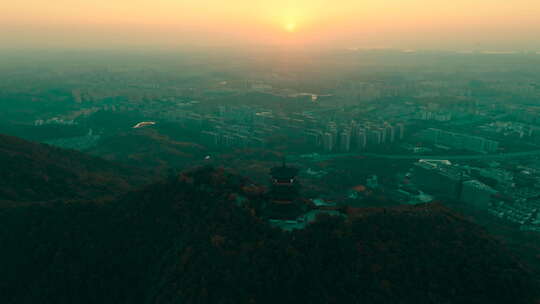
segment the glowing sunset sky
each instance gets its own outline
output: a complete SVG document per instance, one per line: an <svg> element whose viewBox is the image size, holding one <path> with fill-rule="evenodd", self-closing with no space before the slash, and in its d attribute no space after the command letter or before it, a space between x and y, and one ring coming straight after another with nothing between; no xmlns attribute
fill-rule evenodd
<svg viewBox="0 0 540 304"><path fill-rule="evenodd" d="M317 46L324 47L376 47L450 49L540 50L540 0L534 0L363 0L298 0L294 1L274 0L110 0L0 0L0 45L13 47L28 46L44 47L171 46L185 45L220 46L251 45L277 45L291 47Z"/></svg>

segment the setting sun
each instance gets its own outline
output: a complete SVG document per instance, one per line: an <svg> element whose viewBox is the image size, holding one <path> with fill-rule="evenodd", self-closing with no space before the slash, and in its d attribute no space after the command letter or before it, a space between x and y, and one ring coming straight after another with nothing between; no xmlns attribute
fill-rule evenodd
<svg viewBox="0 0 540 304"><path fill-rule="evenodd" d="M296 23L290 22L285 25L285 29L289 32L295 32L297 27Z"/></svg>
<svg viewBox="0 0 540 304"><path fill-rule="evenodd" d="M126 0L59 0L63 5L50 5L44 0L0 1L0 48L11 47L39 47L46 45L75 48L87 47L152 45L157 47L211 45L234 46L261 45L315 45L333 48L366 47L386 47L408 49L428 48L433 49L447 48L465 50L478 48L517 49L540 50L538 17L540 13L540 0L516 0L512 1L496 0L457 0L450 3L440 0L433 6L429 0L332 1L328 0L235 0L227 2L208 0L139 0L134 2ZM502 39L502 34L510 39Z"/></svg>

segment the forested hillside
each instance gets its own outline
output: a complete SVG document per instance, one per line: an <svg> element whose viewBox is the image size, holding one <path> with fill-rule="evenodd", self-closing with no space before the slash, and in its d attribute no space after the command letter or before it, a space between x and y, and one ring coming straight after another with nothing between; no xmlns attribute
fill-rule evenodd
<svg viewBox="0 0 540 304"><path fill-rule="evenodd" d="M0 201L25 202L41 202L53 200L72 200L89 199L96 200L105 197L111 197L131 190L148 182L149 176L143 171L107 161L75 151L61 149L42 144L30 142L17 138L0 134Z"/></svg>
<svg viewBox="0 0 540 304"><path fill-rule="evenodd" d="M508 252L481 229L440 205L427 205L365 210L350 209L346 218L323 217L304 230L289 233L272 228L250 208L237 206L238 196L247 197L249 206L265 201L264 194L243 193L248 180L221 170L207 167L186 172L124 196L116 202L107 204L54 204L0 209L0 277L0 303L321 303L533 303L539 293L531 277Z"/></svg>

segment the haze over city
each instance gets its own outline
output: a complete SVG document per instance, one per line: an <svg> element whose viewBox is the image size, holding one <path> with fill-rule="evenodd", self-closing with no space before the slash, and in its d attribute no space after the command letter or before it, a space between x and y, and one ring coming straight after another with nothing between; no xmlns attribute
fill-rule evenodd
<svg viewBox="0 0 540 304"><path fill-rule="evenodd" d="M81 0L67 1L20 0L16 1L3 1L0 5L0 48L79 48L106 49L124 47L159 48L203 46L224 47L269 46L283 48L385 48L472 51L540 51L540 20L540 2L533 0L516 0L512 1L494 0L451 1L433 0L392 0L370 1L329 0L263 1L234 0L230 1L194 0L145 0L131 1Z"/></svg>

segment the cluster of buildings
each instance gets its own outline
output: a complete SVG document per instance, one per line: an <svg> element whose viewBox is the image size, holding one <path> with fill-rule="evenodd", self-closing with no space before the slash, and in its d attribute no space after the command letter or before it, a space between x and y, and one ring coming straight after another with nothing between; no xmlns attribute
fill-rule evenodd
<svg viewBox="0 0 540 304"><path fill-rule="evenodd" d="M448 198L458 198L460 195L462 184L461 186L462 181L468 177L462 169L456 166L453 166L448 160L420 160L414 164L411 177L412 182L421 190L437 197Z"/></svg>
<svg viewBox="0 0 540 304"><path fill-rule="evenodd" d="M259 137L257 132L252 132L248 130L242 130L236 133L234 129L220 129L215 131L202 131L200 137L200 142L205 145L209 147L216 148L220 147L225 148L236 148L259 147L264 147L265 141L263 138Z"/></svg>
<svg viewBox="0 0 540 304"><path fill-rule="evenodd" d="M434 144L460 150L468 150L483 153L489 153L496 152L499 147L499 142L478 136L446 131L434 128L431 128L424 130L418 134L421 139L434 143Z"/></svg>
<svg viewBox="0 0 540 304"><path fill-rule="evenodd" d="M316 123L313 118L301 113L294 113L287 115L283 113L275 113L272 111L266 111L253 107L246 106L232 107L219 106L217 114L204 114L206 115L192 114L187 116L183 120L186 126L200 130L200 139L201 143L213 148L233 148L264 147L267 143L269 138L278 134L300 134L306 125L312 126Z"/></svg>
<svg viewBox="0 0 540 304"><path fill-rule="evenodd" d="M510 117L514 120L530 124L540 125L540 107L536 106L526 105L521 106L519 105L512 104L506 106L505 111L512 113Z"/></svg>
<svg viewBox="0 0 540 304"><path fill-rule="evenodd" d="M540 135L540 127L523 123L512 121L496 121L479 127L484 131L498 134L503 136L508 137L519 139L527 139L533 137L538 138Z"/></svg>
<svg viewBox="0 0 540 304"><path fill-rule="evenodd" d="M49 119L43 120L45 119L39 119L34 121L34 126L38 126L54 124L59 125L73 125L77 123L73 120L66 120L58 117L54 117Z"/></svg>
<svg viewBox="0 0 540 304"><path fill-rule="evenodd" d="M216 113L199 114L192 112L184 115L176 120L183 123L186 127L200 131L200 140L202 144L212 147L230 148L263 147L268 143L268 139L280 134L298 139L298 144L313 151L336 152L346 152L362 150L367 148L396 142L402 140L405 135L405 123L399 123L364 121L360 122L353 120L342 121L334 115L330 118L325 117L325 112L318 116L310 112L290 112L266 110L257 107L243 106L219 106Z"/></svg>
<svg viewBox="0 0 540 304"><path fill-rule="evenodd" d="M309 129L304 132L307 143L312 146L319 148L326 152L334 152L332 151L346 152L366 149L369 146L376 146L384 144L389 144L403 139L405 135L405 126L403 123L391 124L387 122L380 124L368 122L369 123L360 123L353 121L347 124L338 125L331 120L324 129Z"/></svg>
<svg viewBox="0 0 540 304"><path fill-rule="evenodd" d="M502 201L498 201L491 205L488 211L490 214L504 220L520 225L521 230L535 231L540 232L540 200L535 200L533 201L519 201L512 204L508 204Z"/></svg>
<svg viewBox="0 0 540 304"><path fill-rule="evenodd" d="M452 113L447 111L436 111L422 110L418 112L417 117L418 119L427 121L431 120L433 121L444 122L452 120Z"/></svg>
<svg viewBox="0 0 540 304"><path fill-rule="evenodd" d="M540 176L530 176L530 173L515 173L495 167L482 168L453 164L446 160L421 160L414 164L411 174L411 181L415 188L430 194L437 198L463 202L477 209L482 210L501 219L520 226L521 230L529 230L540 231L540 191L537 186L540 181ZM520 175L526 174L532 182L527 186L518 184Z"/></svg>

